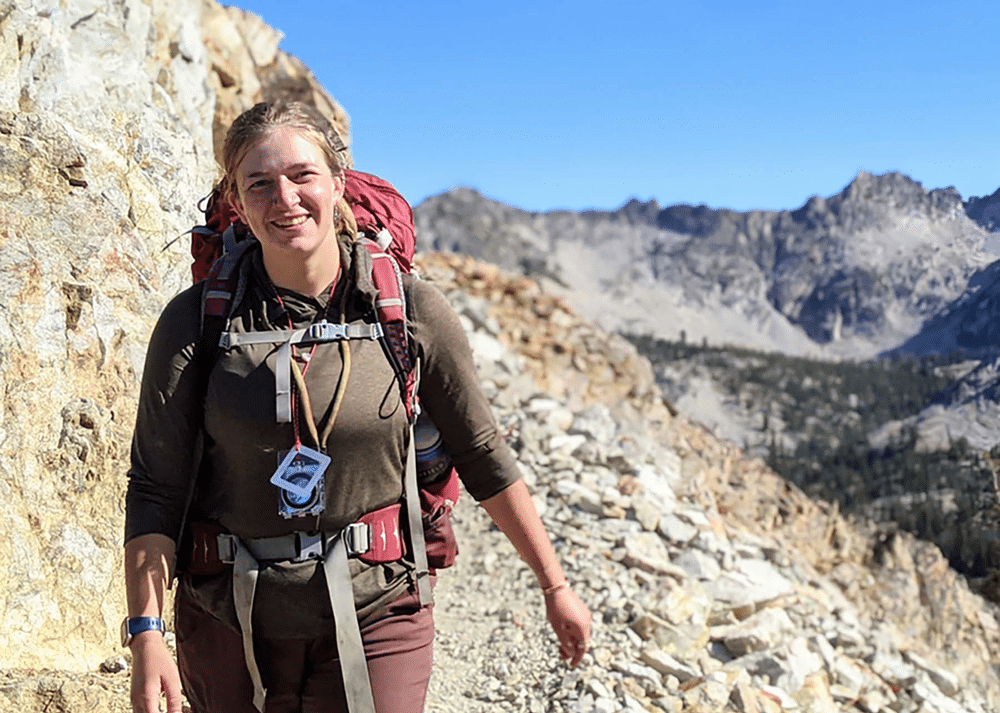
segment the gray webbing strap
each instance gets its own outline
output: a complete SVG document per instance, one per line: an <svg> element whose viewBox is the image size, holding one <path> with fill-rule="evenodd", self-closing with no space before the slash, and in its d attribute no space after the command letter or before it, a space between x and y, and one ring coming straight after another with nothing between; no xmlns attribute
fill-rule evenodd
<svg viewBox="0 0 1000 713"><path fill-rule="evenodd" d="M337 324L323 321L315 323L305 328L293 330L275 330L263 332L224 332L220 337L219 346L224 349L229 349L237 346L266 343L273 344L283 343L298 344L303 342L312 343L323 343L349 339L362 339L377 340L384 334L381 323L363 324Z"/></svg>
<svg viewBox="0 0 1000 713"><path fill-rule="evenodd" d="M357 618L346 541L342 534L327 540L327 551L324 561L324 572L335 625L337 644L349 713L376 713L371 688L365 653ZM235 552L233 576L234 603L241 631L245 660L254 689L253 705L263 713L266 693L255 658L252 624L252 612L259 565L245 544L236 537L231 537Z"/></svg>
<svg viewBox="0 0 1000 713"><path fill-rule="evenodd" d="M416 580L421 607L429 605L433 602L433 596L430 584L430 575L427 557L416 472L415 439L411 424L408 452L405 468L404 484L407 515L411 542L414 552L414 560L416 567Z"/></svg>
<svg viewBox="0 0 1000 713"><path fill-rule="evenodd" d="M404 471L404 492L411 545L414 551L414 561L416 568L416 581L421 607L427 606L434 602L430 582L430 574L427 556L417 477L414 426L416 416L415 412L409 430L409 442ZM418 358L414 366L414 383L413 387L414 403L419 390L421 371L421 363Z"/></svg>
<svg viewBox="0 0 1000 713"><path fill-rule="evenodd" d="M281 423L290 423L292 419L291 386L292 377L291 372L292 342L286 341L280 345L276 355L277 361L275 375L276 413L276 422ZM321 447L322 443L317 445Z"/></svg>
<svg viewBox="0 0 1000 713"><path fill-rule="evenodd" d="M328 550L324 563L324 572L335 624L338 651L349 713L375 713L375 709L364 648L358 624L346 547L343 536L339 536L332 542L332 550Z"/></svg>
<svg viewBox="0 0 1000 713"><path fill-rule="evenodd" d="M255 658L252 625L252 611L259 566L257 562L239 539L234 537L233 541L236 549L233 573L233 587L234 603L238 621L241 630L244 654L247 667L254 689L253 705L263 713L266 693Z"/></svg>

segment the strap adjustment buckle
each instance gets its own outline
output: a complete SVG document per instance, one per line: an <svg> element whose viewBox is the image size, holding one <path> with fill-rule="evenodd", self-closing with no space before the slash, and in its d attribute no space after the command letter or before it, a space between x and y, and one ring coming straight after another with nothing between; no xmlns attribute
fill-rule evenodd
<svg viewBox="0 0 1000 713"><path fill-rule="evenodd" d="M227 533L219 533L216 538L219 561L225 564L234 564L236 559L237 549L237 541L234 535Z"/></svg>
<svg viewBox="0 0 1000 713"><path fill-rule="evenodd" d="M347 334L346 325L337 324L325 321L321 321L310 325L306 330L303 341L319 342L328 342L347 338Z"/></svg>
<svg viewBox="0 0 1000 713"><path fill-rule="evenodd" d="M366 523L356 522L348 525L343 529L340 536L343 540L349 556L356 556L367 553L371 549L372 541L371 527Z"/></svg>
<svg viewBox="0 0 1000 713"><path fill-rule="evenodd" d="M313 533L300 532L295 532L295 545L296 555L292 561L297 562L301 562L309 560L323 560L326 548L325 543L325 538L323 532Z"/></svg>

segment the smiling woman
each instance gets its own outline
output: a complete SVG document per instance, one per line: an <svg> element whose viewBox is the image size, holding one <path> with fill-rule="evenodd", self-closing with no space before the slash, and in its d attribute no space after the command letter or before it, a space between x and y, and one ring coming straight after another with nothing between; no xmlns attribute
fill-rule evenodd
<svg viewBox="0 0 1000 713"><path fill-rule="evenodd" d="M190 288L167 305L150 340L134 437L126 511L126 586L130 617L125 624L125 640L133 652L132 700L135 711L154 713L165 691L168 713L180 713L182 683L193 713L420 713L432 668L433 624L428 566L417 489L435 486L442 471L416 473L416 414L423 410L436 426L446 473L451 460L469 494L478 500L536 574L561 657L576 666L587 652L591 615L569 585L480 386L462 325L441 292L407 274L398 279L394 298L381 291L371 263L385 249L360 236L353 212L345 201L344 145L325 120L304 105L275 103L256 106L235 120L224 145L224 194L252 236L234 270L239 294L228 307L224 346L202 334L203 283ZM162 604L183 523L188 523L180 553L184 566L175 597L178 667L162 641ZM405 313L404 357L417 365L404 374L403 359L392 348L377 314L390 301ZM194 487L184 467L203 443ZM211 340L213 364L202 354Z"/></svg>
<svg viewBox="0 0 1000 713"><path fill-rule="evenodd" d="M341 171L334 175L327 165L321 150L314 142L293 128L279 127L268 133L249 150L237 167L233 205L240 218L260 241L265 267L275 285L315 297L335 278L340 266L339 251L336 241L340 220L337 205L344 193L344 176Z"/></svg>
<svg viewBox="0 0 1000 713"><path fill-rule="evenodd" d="M356 235L352 214L344 199L344 171L347 167L346 146L333 128L307 105L262 103L244 113L233 124L224 143L225 194L242 220L260 241L267 270L276 285L314 296L328 286L340 269L340 256L335 237L342 232Z"/></svg>

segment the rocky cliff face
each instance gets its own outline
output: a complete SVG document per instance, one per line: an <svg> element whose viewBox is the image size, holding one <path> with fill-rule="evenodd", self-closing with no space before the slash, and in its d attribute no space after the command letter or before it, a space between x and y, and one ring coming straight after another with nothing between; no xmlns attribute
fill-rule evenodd
<svg viewBox="0 0 1000 713"><path fill-rule="evenodd" d="M163 248L197 222L197 204L216 179L213 139L222 123L269 92L290 90L319 98L319 104L346 129L345 113L324 95L301 64L277 51L279 35L256 19L202 0L111 3L0 0L0 351L3 394L0 429L0 517L9 532L0 542L0 667L39 666L88 669L108 655L124 610L120 573L122 502L129 438L148 333L164 302L190 281L185 241Z"/></svg>
<svg viewBox="0 0 1000 713"><path fill-rule="evenodd" d="M964 292L971 277L993 259L981 250L985 233L966 213L961 197L953 188L929 191L902 174L872 175L862 172L840 193L825 199L815 196L797 210L739 212L681 205L666 207L633 201L612 212L528 214L493 202L466 188L427 200L415 210L423 247L462 252L567 287L566 294L581 311L614 330L771 349L794 354L868 356L899 345Z"/></svg>

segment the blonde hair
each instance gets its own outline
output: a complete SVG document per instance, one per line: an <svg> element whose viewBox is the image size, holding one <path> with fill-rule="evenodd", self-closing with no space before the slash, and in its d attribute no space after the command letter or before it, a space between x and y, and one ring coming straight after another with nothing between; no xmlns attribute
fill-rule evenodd
<svg viewBox="0 0 1000 713"><path fill-rule="evenodd" d="M350 159L345 141L331 123L316 109L302 101L278 101L258 103L243 113L231 124L224 140L222 154L224 175L222 189L223 196L232 205L237 197L236 170L252 146L269 132L277 128L284 127L296 130L320 148L333 175L342 175L350 166ZM343 196L336 204L336 212L339 216L337 230L356 237L358 231L353 212Z"/></svg>

